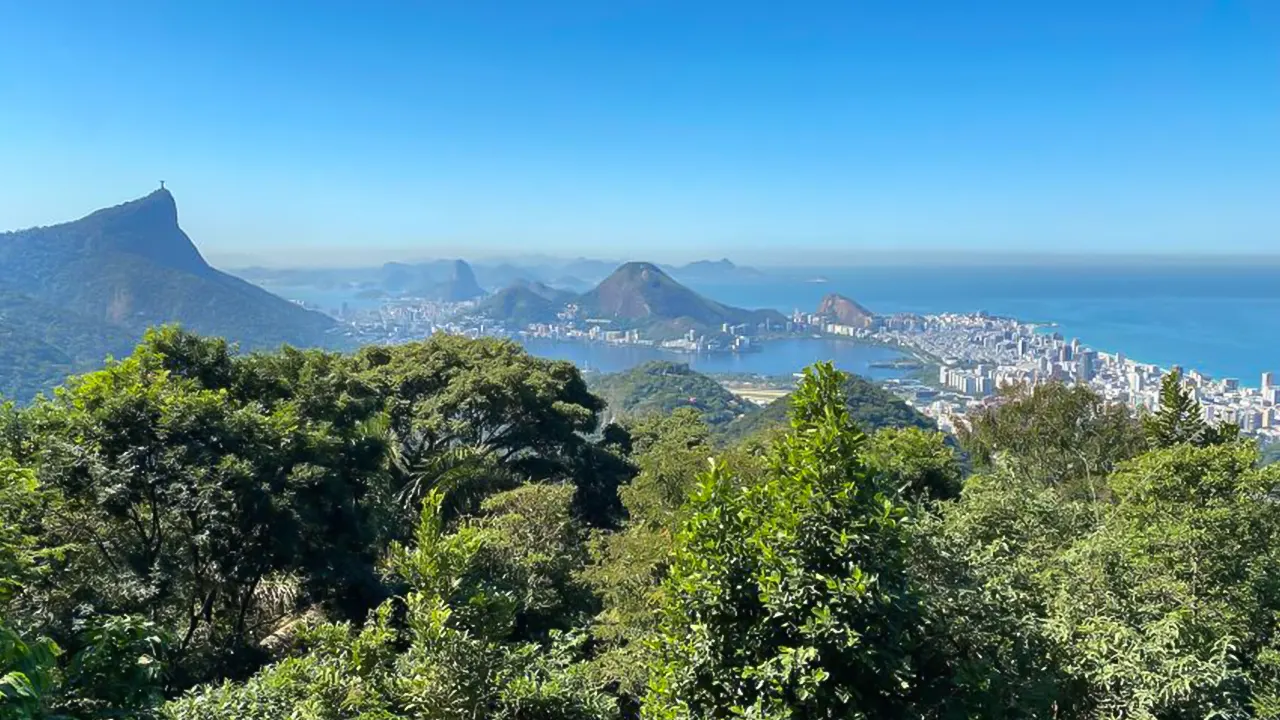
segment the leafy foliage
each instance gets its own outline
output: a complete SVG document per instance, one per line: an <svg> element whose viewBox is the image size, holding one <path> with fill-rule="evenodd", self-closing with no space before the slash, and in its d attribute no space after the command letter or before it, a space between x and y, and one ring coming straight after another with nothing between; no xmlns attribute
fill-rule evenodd
<svg viewBox="0 0 1280 720"><path fill-rule="evenodd" d="M769 471L756 482L744 482L719 464L704 475L692 499L691 514L683 525L667 587L661 643L662 658L645 705L646 718L681 718L740 714L750 717L878 717L902 715L929 682L915 673L913 656L921 640L917 634L919 606L906 572L909 547L905 508L894 500L893 489L869 471L859 455L866 438L855 426L840 394L841 378L830 364L810 370L795 395L792 431L774 444Z"/></svg>
<svg viewBox="0 0 1280 720"><path fill-rule="evenodd" d="M887 391L861 376L841 372L841 391L853 421L867 433L886 427L915 427L928 430L936 429L935 424L928 418ZM739 420L724 426L722 436L728 442L737 442L769 432L775 432L786 428L793 410L794 393L778 399L758 411L747 414Z"/></svg>
<svg viewBox="0 0 1280 720"><path fill-rule="evenodd" d="M604 406L571 365L534 359L509 342L447 338L345 355L291 349L244 356L224 342L165 327L151 332L131 355L26 408L0 407L0 718L334 718L836 718L1280 718L1280 468L1226 430L1203 425L1195 401L1170 379L1162 409L1143 424L1084 388L1017 389L974 419L961 435L972 476L947 439L874 386L819 364L781 408L788 423L729 446L697 408L663 408L600 427Z"/></svg>
<svg viewBox="0 0 1280 720"><path fill-rule="evenodd" d="M960 445L978 468L990 469L1003 462L1013 465L1016 471L1041 482L1059 485L1081 483L1096 492L1096 483L1122 461L1144 450L1140 424L1123 407L1109 404L1086 386L1055 383L1029 387L1020 385L1005 389L999 403L974 416L958 433Z"/></svg>
<svg viewBox="0 0 1280 720"><path fill-rule="evenodd" d="M722 426L757 410L750 402L739 398L714 380L690 369L687 364L664 361L651 361L626 371L594 377L590 383L591 390L601 397L613 413L625 417L638 417L654 413L667 414L681 408L695 409L708 425Z"/></svg>
<svg viewBox="0 0 1280 720"><path fill-rule="evenodd" d="M26 642L13 629L0 625L0 717L24 720L40 717L56 673L56 659L61 650L51 641L46 638L33 643Z"/></svg>
<svg viewBox="0 0 1280 720"><path fill-rule="evenodd" d="M1064 649L1068 669L1088 681L1097 713L1104 717L1169 718L1239 717L1253 715L1275 701L1275 641L1280 601L1274 590L1280 585L1280 509L1266 498L1280 489L1280 469L1255 470L1256 452L1240 445L1200 448L1184 444L1146 455L1122 466L1109 483L1116 502L1112 511L1095 531L1075 542L1051 563L1046 583L1048 632Z"/></svg>
<svg viewBox="0 0 1280 720"><path fill-rule="evenodd" d="M1211 425L1206 421L1202 407L1189 388L1183 385L1180 371L1176 369L1162 377L1159 409L1152 415L1144 419L1144 429L1151 447L1164 448L1185 444L1204 446L1226 443L1238 439L1239 427L1228 423Z"/></svg>
<svg viewBox="0 0 1280 720"><path fill-rule="evenodd" d="M592 636L602 647L594 663L594 672L613 686L629 705L637 705L645 690L658 630L658 611L664 595L662 581L667 572L674 543L674 531L687 515L685 500L697 486L697 478L717 451L708 428L694 409L681 408L668 415L647 415L631 427L632 457L639 471L634 480L619 491L629 521L616 532L598 533L591 541L592 562L581 575L599 597L602 607L591 626ZM744 475L759 469L759 459L748 453L735 453L734 461Z"/></svg>
<svg viewBox="0 0 1280 720"><path fill-rule="evenodd" d="M865 462L888 482L898 495L917 501L928 499L939 500L953 499L960 494L962 471L959 459L943 434L914 427L884 427L872 434L863 453Z"/></svg>
<svg viewBox="0 0 1280 720"><path fill-rule="evenodd" d="M412 545L391 547L386 570L405 584L406 594L381 606L360 631L348 625L322 625L303 632L307 653L273 666L244 685L224 684L184 698L166 708L166 717L178 719L310 717L315 718L456 718L461 717L594 719L614 716L613 701L588 681L577 661L583 653L583 637L549 630L542 645L518 640L532 617L569 600L559 567L580 543L569 516L571 493L565 488L533 486L493 498L486 520L448 533L439 513L441 494L428 496ZM529 542L516 543L502 530L520 528Z"/></svg>
<svg viewBox="0 0 1280 720"><path fill-rule="evenodd" d="M1280 461L1280 443L1273 442L1265 445L1260 448L1260 464L1266 465Z"/></svg>

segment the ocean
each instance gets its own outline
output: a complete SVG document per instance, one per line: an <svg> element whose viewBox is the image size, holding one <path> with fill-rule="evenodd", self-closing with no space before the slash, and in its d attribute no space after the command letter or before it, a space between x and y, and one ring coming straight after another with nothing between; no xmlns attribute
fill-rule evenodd
<svg viewBox="0 0 1280 720"><path fill-rule="evenodd" d="M1133 359L1162 366L1177 364L1217 377L1236 377L1245 385L1257 386L1263 371L1280 371L1280 265L1072 265L1056 266L895 266L852 268L809 268L770 272L761 277L715 282L684 281L691 287L718 302L745 307L812 311L827 292L844 294L877 313L912 312L923 313L984 311L1028 321L1056 323L1060 332L1100 351L1121 352ZM881 376L868 364L893 356L891 351L838 341L800 340L770 343L762 351L742 355L678 356L651 349L530 343L532 353L572 360L585 368L614 371L657 357L683 359L706 371L789 374L816 360L831 359L850 371ZM313 298L287 288L274 289L284 296L338 305L339 297Z"/></svg>
<svg viewBox="0 0 1280 720"><path fill-rule="evenodd" d="M734 305L775 308L788 313L793 309L813 310L826 293L839 292L877 313L912 312L923 313L984 311L1028 321L1055 322L1060 332L1098 350L1123 353L1129 358L1166 367L1175 364L1216 377L1236 377L1245 385L1258 386L1262 371L1280 371L1280 265L1212 265L1142 266L872 267L849 269L806 269L757 279L727 283L689 282L690 286L715 300ZM810 282L821 276L826 282Z"/></svg>

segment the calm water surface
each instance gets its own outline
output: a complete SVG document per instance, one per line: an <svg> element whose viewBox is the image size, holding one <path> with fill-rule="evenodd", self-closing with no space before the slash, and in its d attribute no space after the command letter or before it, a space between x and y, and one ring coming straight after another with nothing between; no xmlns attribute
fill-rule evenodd
<svg viewBox="0 0 1280 720"><path fill-rule="evenodd" d="M902 354L892 349L827 338L796 338L768 342L761 351L744 353L685 354L668 352L653 347L570 342L536 339L525 340L523 344L532 354L547 358L567 360L585 370L616 372L653 360L664 360L687 363L696 370L707 373L731 372L770 375L789 375L816 361L829 360L842 369L876 379L902 377L903 371L884 368L873 368L870 364L902 358Z"/></svg>

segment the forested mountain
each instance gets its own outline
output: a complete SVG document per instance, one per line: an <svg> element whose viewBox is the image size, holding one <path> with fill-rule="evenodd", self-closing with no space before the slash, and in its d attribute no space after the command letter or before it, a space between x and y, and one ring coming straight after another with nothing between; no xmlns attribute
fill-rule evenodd
<svg viewBox="0 0 1280 720"><path fill-rule="evenodd" d="M253 285L209 267L178 224L176 202L168 191L162 189L140 199L99 211L69 223L0 234L0 331L8 339L0 348L0 389L5 395L25 399L39 389L46 389L59 372L84 370L99 364L109 354L125 354L148 326L177 321L198 332L224 336L249 348L272 348L284 343L302 346L322 345L334 322L325 316L304 310Z"/></svg>
<svg viewBox="0 0 1280 720"><path fill-rule="evenodd" d="M734 324L745 323L753 326L766 321L776 325L784 323L786 318L775 310L748 310L724 305L704 297L677 282L655 265L642 262L631 262L621 266L589 292L583 294L577 302L587 317L614 319L637 325L675 329L718 329L724 323Z"/></svg>
<svg viewBox="0 0 1280 720"><path fill-rule="evenodd" d="M571 364L533 358L512 342L445 337L347 354L287 349L267 354L237 354L225 342L168 328L151 332L129 357L67 383L63 394L0 413L0 718L108 720L449 719L700 720L706 718L1053 718L1063 720L1275 717L1280 705L1280 466L1259 467L1257 449L1224 426L1212 426L1174 373L1165 378L1160 408L1141 421L1080 385L1012 389L958 436L973 467L967 477L945 436L916 426L872 428L855 420L860 385L826 363L807 369L776 432L724 448L692 407L600 426L605 407Z"/></svg>
<svg viewBox="0 0 1280 720"><path fill-rule="evenodd" d="M7 399L26 400L59 384L70 374L100 365L108 355L121 356L129 353L136 339L131 332L42 302L28 295L8 290L0 290L0 396Z"/></svg>
<svg viewBox="0 0 1280 720"><path fill-rule="evenodd" d="M653 413L668 414L679 408L688 408L697 411L702 420L713 427L724 426L748 414L759 412L755 405L736 396L713 379L691 369L687 364L664 361L652 361L623 372L598 375L589 380L591 389L605 401L610 411L617 417L641 417Z"/></svg>
<svg viewBox="0 0 1280 720"><path fill-rule="evenodd" d="M523 327L533 323L547 323L555 321L558 313L564 309L566 305L577 297L573 292L556 289L540 282L516 281L507 287L482 300L477 307L477 311L495 319L503 320L516 326Z"/></svg>

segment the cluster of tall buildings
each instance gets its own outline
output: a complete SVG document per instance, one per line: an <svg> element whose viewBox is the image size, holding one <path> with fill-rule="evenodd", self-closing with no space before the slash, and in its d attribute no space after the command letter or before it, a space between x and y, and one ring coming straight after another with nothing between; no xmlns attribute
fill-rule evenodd
<svg viewBox="0 0 1280 720"><path fill-rule="evenodd" d="M1159 405L1159 390L1165 369L1125 357L1123 353L1100 352L1038 325L980 314L905 315L882 318L872 327L852 334L916 350L939 361L937 384L942 392L914 392L917 407L936 417L945 428L974 409L983 407L1000 388L1008 385L1062 382L1087 384L1108 400L1139 410L1155 410ZM1262 373L1258 387L1247 386L1234 378L1215 379L1193 370L1183 373L1183 380L1201 404L1207 420L1214 423L1229 422L1239 425L1243 432L1268 440L1280 440L1280 390L1273 372Z"/></svg>

